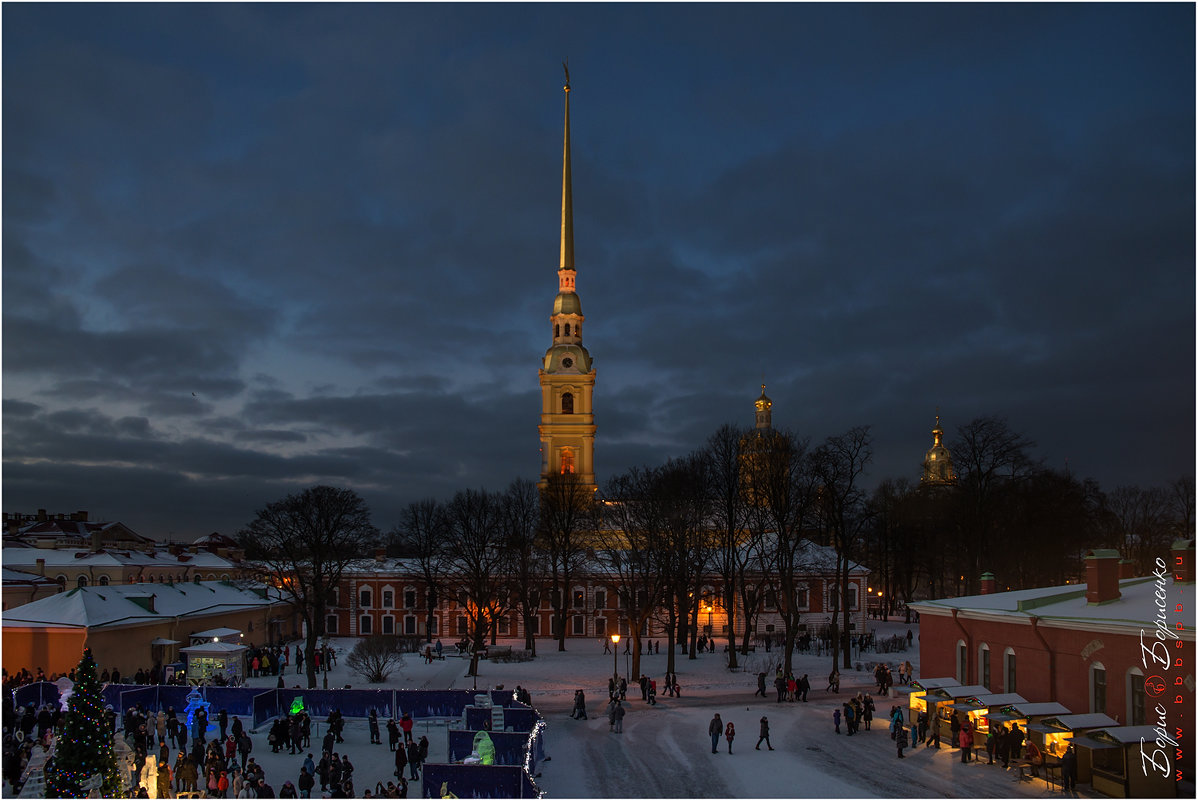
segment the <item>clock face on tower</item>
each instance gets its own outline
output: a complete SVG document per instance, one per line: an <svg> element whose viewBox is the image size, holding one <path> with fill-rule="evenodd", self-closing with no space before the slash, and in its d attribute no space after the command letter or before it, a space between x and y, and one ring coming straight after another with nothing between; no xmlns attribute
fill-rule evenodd
<svg viewBox="0 0 1198 801"><path fill-rule="evenodd" d="M572 358L566 355L561 361L562 367L568 369L572 367L574 363Z"/></svg>

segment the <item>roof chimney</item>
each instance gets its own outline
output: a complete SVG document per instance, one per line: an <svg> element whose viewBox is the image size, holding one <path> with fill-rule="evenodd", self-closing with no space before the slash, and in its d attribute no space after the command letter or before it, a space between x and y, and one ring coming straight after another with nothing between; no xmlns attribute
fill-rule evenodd
<svg viewBox="0 0 1198 801"><path fill-rule="evenodd" d="M36 517L37 521L42 522L47 520L47 513L45 509L38 509Z"/></svg>
<svg viewBox="0 0 1198 801"><path fill-rule="evenodd" d="M980 578L981 594L992 594L997 592L997 585L996 578L992 572L985 572Z"/></svg>
<svg viewBox="0 0 1198 801"><path fill-rule="evenodd" d="M1194 562L1195 552L1195 542L1194 538L1176 540L1172 543L1171 550L1173 565L1174 583L1183 584L1195 584L1195 566Z"/></svg>
<svg viewBox="0 0 1198 801"><path fill-rule="evenodd" d="M1087 586L1086 597L1087 603L1096 605L1118 600L1121 596L1119 585L1119 552L1112 549L1096 549L1087 552L1085 557Z"/></svg>
<svg viewBox="0 0 1198 801"><path fill-rule="evenodd" d="M1119 561L1118 574L1118 578L1121 580L1135 577L1135 563L1129 559L1122 559Z"/></svg>
<svg viewBox="0 0 1198 801"><path fill-rule="evenodd" d="M97 529L91 532L90 539L90 551L94 553L101 549L101 531Z"/></svg>
<svg viewBox="0 0 1198 801"><path fill-rule="evenodd" d="M375 550L374 557L377 562L381 562L385 561L385 548L381 547L376 547Z"/></svg>
<svg viewBox="0 0 1198 801"><path fill-rule="evenodd" d="M84 510L77 510L71 517L72 520L78 522L88 522L88 512Z"/></svg>
<svg viewBox="0 0 1198 801"><path fill-rule="evenodd" d="M37 558L36 563L38 575L44 577L45 575L45 558Z"/></svg>

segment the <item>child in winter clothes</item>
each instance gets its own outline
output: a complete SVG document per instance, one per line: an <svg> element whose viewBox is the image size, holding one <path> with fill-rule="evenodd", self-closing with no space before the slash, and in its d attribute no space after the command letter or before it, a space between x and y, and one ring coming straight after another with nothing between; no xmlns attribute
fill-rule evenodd
<svg viewBox="0 0 1198 801"><path fill-rule="evenodd" d="M841 712L839 708L833 710L833 718L835 729L835 733L839 735L840 734Z"/></svg>
<svg viewBox="0 0 1198 801"><path fill-rule="evenodd" d="M735 730L734 725L731 721L727 723L725 731L725 738L728 744L728 753L732 754L732 743L735 736Z"/></svg>

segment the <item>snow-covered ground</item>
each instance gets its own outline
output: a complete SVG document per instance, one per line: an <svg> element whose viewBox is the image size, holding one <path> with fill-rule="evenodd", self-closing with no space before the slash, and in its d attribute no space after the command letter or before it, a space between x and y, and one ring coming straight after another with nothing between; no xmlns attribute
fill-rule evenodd
<svg viewBox="0 0 1198 801"><path fill-rule="evenodd" d="M549 797L597 798L710 797L730 798L895 797L1047 797L1051 792L1044 781L1020 782L1014 772L981 763L962 764L955 749L909 749L900 761L883 720L894 701L881 699L874 728L851 738L833 733L832 710L854 692L873 692L871 665L877 661L918 663L918 640L908 652L860 655L863 671L843 672L840 695L824 692L831 657L795 654L795 671L809 674L813 688L808 703L776 703L771 680L778 653L749 654L746 671L729 672L720 642L716 652L692 660L677 654L676 667L682 698L659 695L655 708L640 701L639 687L630 686L623 734L610 733L603 709L613 659L598 641L568 641L568 651L558 653L555 642L539 640L537 659L524 663L480 663L479 688L524 686L546 721L546 762L540 763L537 782ZM355 640L334 638L340 661L329 674L329 686L459 689L475 687L475 679L465 676L469 661L452 657L428 665L412 654L384 685L367 685L345 667L344 658ZM351 754L356 796L393 777L393 757L386 744L370 745L365 719L348 719L341 753ZM277 793L284 780L296 781L303 757L271 753L264 728L254 735L254 754ZM735 724L737 736L730 756L721 737L720 754L711 754L707 725L715 712ZM415 733L430 737L430 762L445 761L445 726L418 722ZM642 670L662 683L667 655L643 655ZM587 693L589 720L575 721L569 717L576 688ZM774 752L754 749L762 715L768 716ZM880 638L919 627L870 621ZM755 697L757 669L765 671L770 663L768 698ZM276 678L248 679L250 686L275 687ZM623 675L626 660L622 644L614 660ZM325 728L321 720L312 733L316 748ZM293 672L285 678L289 687L305 680ZM418 796L420 787L413 784L409 796ZM502 640L520 649L523 641Z"/></svg>

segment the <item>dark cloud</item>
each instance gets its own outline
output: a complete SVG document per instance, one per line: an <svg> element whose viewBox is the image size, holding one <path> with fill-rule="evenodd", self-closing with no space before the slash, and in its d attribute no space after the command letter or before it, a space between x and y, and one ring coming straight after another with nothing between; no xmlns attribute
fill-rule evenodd
<svg viewBox="0 0 1198 801"><path fill-rule="evenodd" d="M1194 468L1194 9L1180 5L756 5L507 7L443 5L155 5L17 5L4 8L4 508L92 508L158 533L232 531L269 500L317 481L357 487L373 505L380 525L392 525L406 501L533 476L538 468L539 368L557 279L562 103L559 58L571 55L576 254L587 341L596 365L599 476L685 454L725 421L749 424L761 382L775 401L775 422L818 439L869 423L877 440L872 478L915 476L938 408L950 430L978 415L1001 414L1036 443L1039 456L1109 484L1160 484Z"/></svg>

